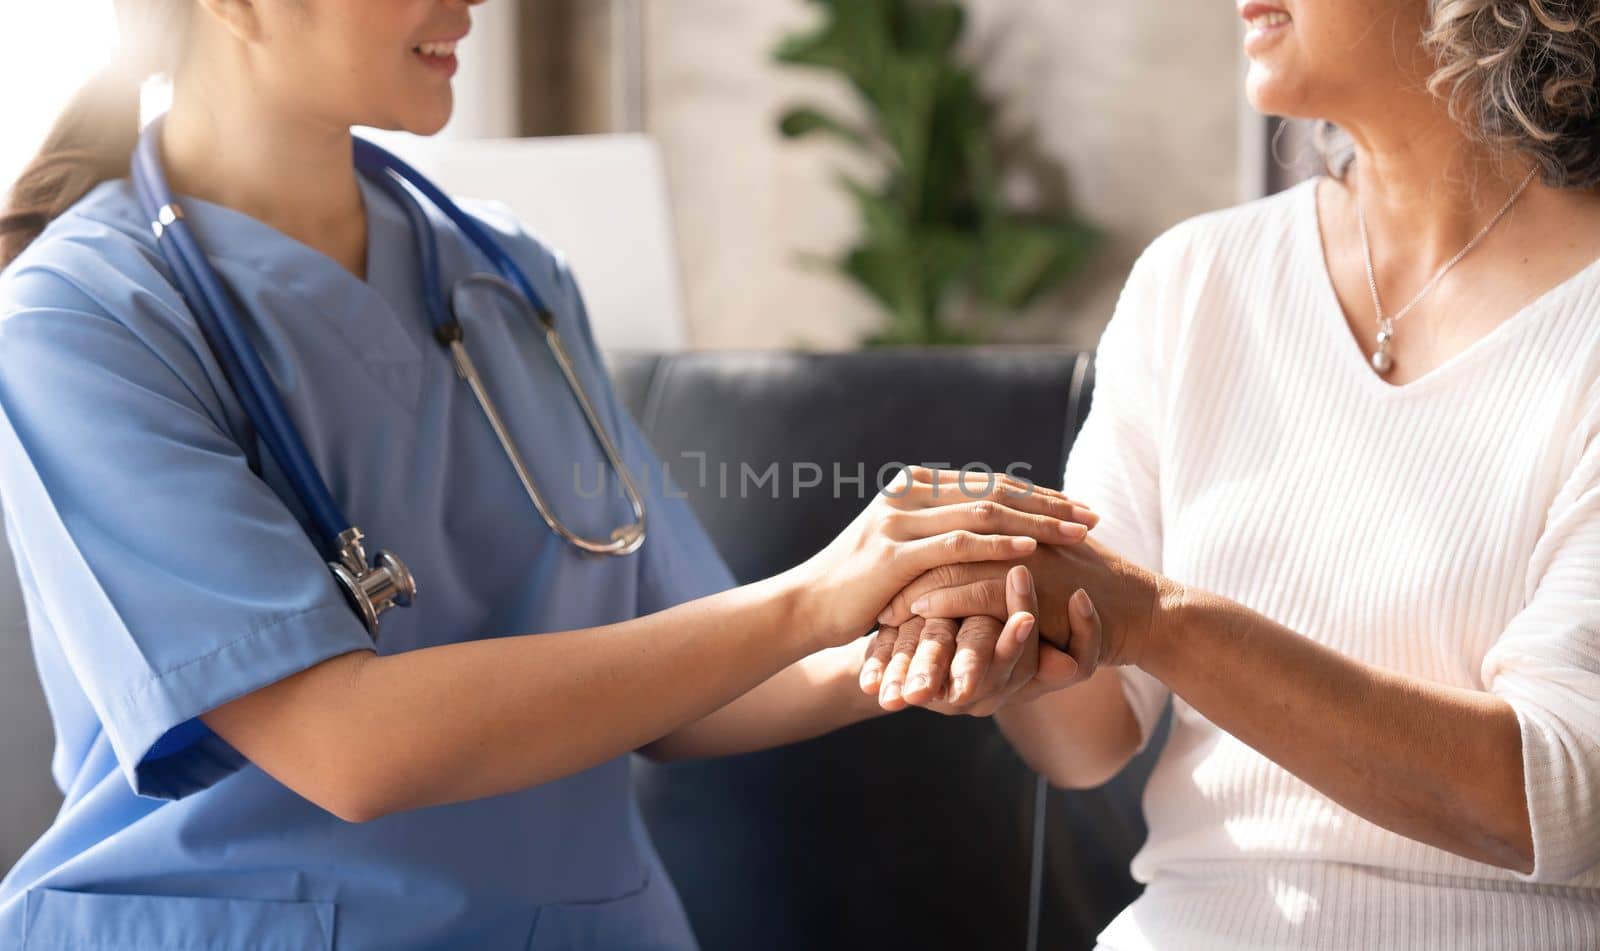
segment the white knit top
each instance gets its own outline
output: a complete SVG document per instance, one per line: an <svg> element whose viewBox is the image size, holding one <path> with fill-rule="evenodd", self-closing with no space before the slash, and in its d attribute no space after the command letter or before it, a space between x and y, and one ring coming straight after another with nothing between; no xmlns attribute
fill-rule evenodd
<svg viewBox="0 0 1600 951"><path fill-rule="evenodd" d="M1221 730L1175 697L1173 726L1143 799L1151 835L1131 866L1147 890L1100 935L1105 948L1600 949L1600 261L1595 261L1419 380L1397 387L1377 376L1345 322L1323 258L1312 179L1276 195L1188 219L1164 233L1140 256L1098 345L1093 406L1066 466L1065 487L1100 512L1095 538L1143 566L1235 601L1357 659L1435 682L1492 692L1511 703L1520 721L1536 866L1528 876L1471 861L1382 829L1355 815ZM1171 691L1143 671L1123 670L1125 689L1147 739Z"/></svg>

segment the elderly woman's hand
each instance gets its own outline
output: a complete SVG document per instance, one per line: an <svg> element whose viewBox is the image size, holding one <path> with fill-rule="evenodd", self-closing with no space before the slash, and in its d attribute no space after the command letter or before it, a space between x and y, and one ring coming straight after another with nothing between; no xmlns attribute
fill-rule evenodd
<svg viewBox="0 0 1600 951"><path fill-rule="evenodd" d="M1004 622L982 613L958 621L943 617L913 617L901 626L879 628L859 673L862 691L878 695L880 706L892 712L913 705L950 715L990 716L1007 703L1024 703L1078 681L1078 666L1068 655L1039 640L1037 593L1031 572L1023 565L1014 565L1004 577L1004 597L1008 615ZM1093 618L1076 618L1077 626L1093 626Z"/></svg>
<svg viewBox="0 0 1600 951"><path fill-rule="evenodd" d="M1101 665L1136 665L1164 604L1181 597L1183 586L1117 556L1092 538L1070 546L1044 545L1019 562L1029 567L1037 586L1039 632L1043 639L1066 653L1078 668L1068 685L1087 679ZM863 665L863 682L881 676L901 654L907 674L926 634L926 623L913 638L904 627L915 618L986 618L993 622L1003 621L1012 613L1007 604L1006 577L1012 562L944 566L926 573L897 595L879 617L880 627L898 630L895 644L886 648L881 635ZM1073 603L1089 609L1093 617L1086 619L1071 613Z"/></svg>
<svg viewBox="0 0 1600 951"><path fill-rule="evenodd" d="M812 633L818 649L844 644L872 628L874 615L899 591L933 568L969 562L1011 560L1032 553L1040 544L1076 545L1098 518L1057 491L992 474L985 477L912 466L886 487L826 549L787 572L781 582L797 593L794 617Z"/></svg>

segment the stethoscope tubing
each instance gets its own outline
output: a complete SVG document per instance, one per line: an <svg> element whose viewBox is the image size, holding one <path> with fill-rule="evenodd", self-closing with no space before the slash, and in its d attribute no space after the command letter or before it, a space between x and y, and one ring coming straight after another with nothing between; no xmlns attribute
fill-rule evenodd
<svg viewBox="0 0 1600 951"><path fill-rule="evenodd" d="M522 270L493 237L427 178L403 160L369 141L354 137L355 162L358 169L367 172L391 171L420 192L425 198L448 217L476 247L486 255L499 273L514 284L534 310L541 313L548 311L542 298ZM424 280L431 283L429 300L442 300L436 269L424 269Z"/></svg>
<svg viewBox="0 0 1600 951"><path fill-rule="evenodd" d="M467 381L532 502L552 531L590 554L627 555L637 551L644 539L646 516L642 496L581 383L556 330L553 316L524 272L499 243L434 184L404 161L370 142L353 137L354 166L396 200L407 215L417 248L424 301L437 341L449 350L458 373ZM432 224L408 185L434 204L490 262L497 274L481 273L476 278L495 284L534 316L566 381L601 448L619 476L635 521L615 530L606 541L590 541L567 528L545 502L492 402L463 342L463 329L452 309L447 310L440 281L439 252ZM404 588L412 584L403 566L368 569L360 530L346 519L314 464L226 290L196 241L165 178L159 151L159 137L164 117L158 117L142 134L132 160L134 186L181 292L257 432L305 508L324 551L337 572L342 564L352 575L341 580L350 589L367 582L375 590L384 585L383 573L406 574ZM369 628L376 630L376 612L364 609Z"/></svg>
<svg viewBox="0 0 1600 951"><path fill-rule="evenodd" d="M178 209L175 197L166 183L159 155L159 130L165 117L159 117L145 130L134 153L133 179L148 216L158 225L157 240L168 242L180 266L172 268L186 297L203 305L191 308L206 334L221 339L225 370L237 371L243 384L234 388L259 434L307 510L325 554L337 556L341 534L351 527L314 465L266 369L240 321L221 321L217 315L234 311L228 293L209 266L180 211L163 215L163 209Z"/></svg>
<svg viewBox="0 0 1600 951"><path fill-rule="evenodd" d="M584 552L602 555L628 555L643 545L646 515L642 497L617 448L584 389L550 314L522 270L480 226L426 179L400 159L363 140L356 139L357 168L364 171L398 203L408 217L417 247L425 305L438 342L449 349L458 374L468 385L533 505L551 530ZM409 182L459 226L467 238L489 258L499 274L483 273L474 277L496 288L532 316L594 436L620 480L635 521L603 541L590 540L566 527L542 495L466 348L457 315L444 309L445 296L439 282L438 250L434 230L423 208L403 184Z"/></svg>

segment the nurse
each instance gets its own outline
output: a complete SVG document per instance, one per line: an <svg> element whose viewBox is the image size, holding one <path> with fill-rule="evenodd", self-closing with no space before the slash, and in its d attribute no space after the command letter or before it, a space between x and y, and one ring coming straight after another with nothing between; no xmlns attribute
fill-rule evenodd
<svg viewBox="0 0 1600 951"><path fill-rule="evenodd" d="M0 883L0 946L32 948L693 948L694 936L631 798L627 753L665 758L727 754L803 739L879 712L855 685L867 629L902 586L939 565L1011 559L1040 545L1080 542L1096 517L1053 491L999 492L983 502L947 474L912 469L817 556L782 575L739 589L685 504L659 483L646 485L647 540L627 557L585 555L546 526L430 326L421 298L415 231L394 195L353 169L351 125L436 132L450 115L454 44L470 29L465 0L124 0L125 54L78 97L14 192L0 229L0 491L58 743L52 769L66 799L54 824ZM404 555L422 590L414 606L385 613L376 645L348 604L307 532L310 522L178 289L128 179L140 82L156 72L174 76L174 104L158 131L163 170L209 263L227 286L316 468L344 510L375 542ZM565 523L592 538L632 519L623 498L582 492L571 475L608 467L542 337L503 296L466 284L451 303L534 479ZM498 206L473 207L551 309L579 379L632 472L663 471L608 386L572 273ZM945 698L950 712L1035 696L1071 682L1071 659L1037 643L1030 578L1015 568L1007 626L968 648L969 676ZM427 205L447 288L486 263L439 211Z"/></svg>

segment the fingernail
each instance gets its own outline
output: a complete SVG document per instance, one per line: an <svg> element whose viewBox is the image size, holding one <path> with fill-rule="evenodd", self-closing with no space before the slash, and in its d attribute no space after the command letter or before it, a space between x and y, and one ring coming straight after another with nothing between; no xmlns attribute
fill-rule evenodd
<svg viewBox="0 0 1600 951"><path fill-rule="evenodd" d="M880 679L882 674L881 665L876 663L872 663L863 668L860 675L861 682L864 686L874 683Z"/></svg>
<svg viewBox="0 0 1600 951"><path fill-rule="evenodd" d="M1024 537L1020 537L1012 539L1012 548L1019 552L1027 552L1032 551L1036 544L1035 539Z"/></svg>
<svg viewBox="0 0 1600 951"><path fill-rule="evenodd" d="M929 599L925 596L915 601L911 607L911 611L916 614L922 614L928 610L929 604Z"/></svg>
<svg viewBox="0 0 1600 951"><path fill-rule="evenodd" d="M917 675L909 679L905 686L907 692L916 692L927 688L930 682L928 677L924 675Z"/></svg>
<svg viewBox="0 0 1600 951"><path fill-rule="evenodd" d="M1070 539L1080 540L1086 536L1088 530L1085 525L1075 522L1061 522L1061 534Z"/></svg>
<svg viewBox="0 0 1600 951"><path fill-rule="evenodd" d="M1020 622L1018 626L1018 637L1019 641L1025 643L1032 635L1035 623L1034 618L1030 617Z"/></svg>
<svg viewBox="0 0 1600 951"><path fill-rule="evenodd" d="M1081 618L1088 619L1094 617L1094 609L1091 601L1085 590L1080 588L1074 594L1074 609Z"/></svg>
<svg viewBox="0 0 1600 951"><path fill-rule="evenodd" d="M881 702L891 702L900 699L901 692L898 684L890 682L882 691Z"/></svg>
<svg viewBox="0 0 1600 951"><path fill-rule="evenodd" d="M891 611L891 607L886 607L877 618L877 622L880 624L888 624L892 616Z"/></svg>
<svg viewBox="0 0 1600 951"><path fill-rule="evenodd" d="M1013 571L1011 574L1011 586L1013 591L1019 595L1025 596L1031 594L1032 584L1031 572L1019 571Z"/></svg>
<svg viewBox="0 0 1600 951"><path fill-rule="evenodd" d="M952 680L949 693L952 700L963 695L967 682L965 677L957 677Z"/></svg>

